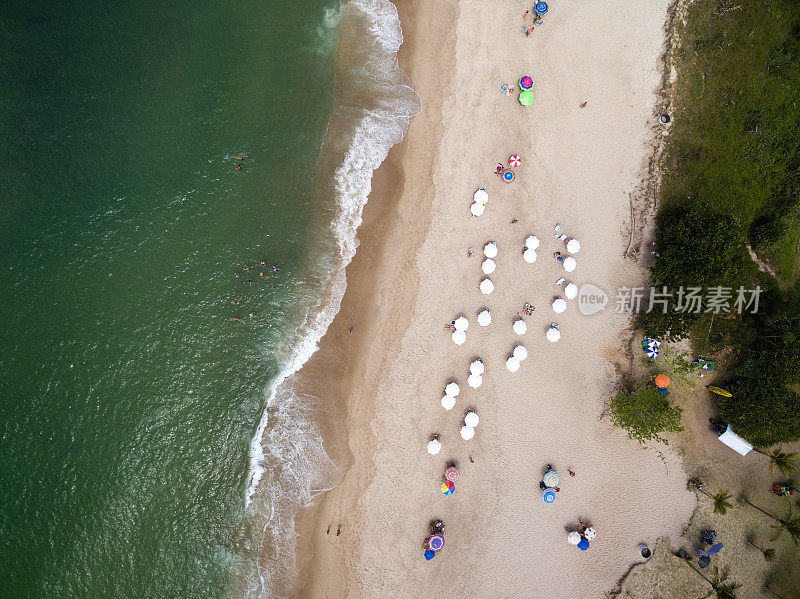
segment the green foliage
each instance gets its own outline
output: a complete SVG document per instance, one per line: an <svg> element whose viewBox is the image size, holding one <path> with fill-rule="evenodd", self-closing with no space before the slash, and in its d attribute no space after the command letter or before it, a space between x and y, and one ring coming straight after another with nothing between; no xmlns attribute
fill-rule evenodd
<svg viewBox="0 0 800 599"><path fill-rule="evenodd" d="M732 495L728 491L720 490L717 493L710 496L714 503L714 507L713 512L722 515L726 515L729 508L733 507L730 501Z"/></svg>
<svg viewBox="0 0 800 599"><path fill-rule="evenodd" d="M789 476L797 469L796 461L798 454L794 452L783 452L780 447L772 451L767 452L766 454L770 459L770 472L774 475L776 468L785 476Z"/></svg>
<svg viewBox="0 0 800 599"><path fill-rule="evenodd" d="M673 385L679 384L694 390L697 369L692 364L687 354L662 346L659 357L654 360L656 364L662 372L668 374L671 378Z"/></svg>
<svg viewBox="0 0 800 599"><path fill-rule="evenodd" d="M776 318L771 315L759 315L757 325L762 333L745 350L743 359L737 371L740 381L733 391L733 398L716 397L723 418L730 423L735 431L756 446L765 447L800 439L800 396L791 387L800 382L800 318L795 314L800 314L800 304L783 304L787 314ZM779 459L785 468L787 459Z"/></svg>
<svg viewBox="0 0 800 599"><path fill-rule="evenodd" d="M762 554L764 557L765 561L769 562L773 562L775 560L776 556L776 552L774 548L765 548L762 550Z"/></svg>
<svg viewBox="0 0 800 599"><path fill-rule="evenodd" d="M611 420L615 425L625 429L631 438L636 439L643 444L651 440L668 444L667 440L662 437L660 433L669 432L678 432L684 429L680 424L682 409L672 405L667 396L659 392L655 387L647 386L632 393L621 392L611 400L610 408Z"/></svg>

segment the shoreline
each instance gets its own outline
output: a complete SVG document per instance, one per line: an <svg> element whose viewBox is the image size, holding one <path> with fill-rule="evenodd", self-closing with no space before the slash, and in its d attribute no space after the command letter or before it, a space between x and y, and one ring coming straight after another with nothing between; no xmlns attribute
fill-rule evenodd
<svg viewBox="0 0 800 599"><path fill-rule="evenodd" d="M334 589L338 596L346 596L346 575L331 544L342 517L342 499L337 491L345 482L345 477L355 477L354 466L361 481L369 476L372 466L364 454L356 465L349 442L354 428L364 428L372 419L371 406L364 396L353 400L369 349L382 328L377 311L386 304L386 295L399 260L413 260L413 247L400 256L387 249L387 245L399 242L407 223L408 207L400 212L399 204L404 194L420 192L419 183L414 190L407 190L405 171L409 166L409 145L415 141L414 129L422 128L419 119L429 109L426 102L421 113L411 120L406 137L391 149L386 159L374 173L373 188L363 214L364 221L358 230L359 248L346 270L347 286L339 311L315 353L301 374L300 386L304 394L318 398L325 396L326 400L317 402L317 406L326 408L318 420L327 452L346 462L345 475L338 485L317 497L314 504L299 510L296 517L298 575L292 597L300 599L320 596L321 581L313 579L312 574L324 568L326 589ZM398 52L398 64L414 82L416 92L420 92L413 74L425 65L413 60L415 44L435 44L437 35L446 35L445 27L414 35L416 21L447 10L455 10L455 6L421 7L419 0L393 0L403 29L404 41ZM422 212L427 220L428 205L416 209L410 207L412 213ZM384 360L390 359L393 350L383 347ZM433 103L434 110L441 111L441 102ZM432 168L425 177L432 184ZM419 150L421 144L414 144L413 150Z"/></svg>
<svg viewBox="0 0 800 599"><path fill-rule="evenodd" d="M582 204L571 198L595 194L610 200L612 172L599 154L586 161L592 178L604 184L586 187L568 177L580 140L566 153L552 134L576 118L562 114L543 134L538 126L519 151L566 167L567 174L542 168L543 181L520 183L513 196L526 191L538 200L533 206L505 206L507 189L484 173L508 146L496 137L526 138L519 116L508 122L506 115L517 109L512 99L492 110L494 119L474 119L485 124L475 133L458 120L456 110L444 110L455 98L450 92L473 75L456 57L457 49L485 52L484 42L497 37L498 20L473 3L431 7L413 0L396 2L405 40L397 56L424 104L405 137L378 170L359 236L362 244L347 271L348 283L341 309L305 371L304 392L325 400L325 441L337 444L337 432L346 427L349 464L343 481L297 515L299 576L294 597L359 597L380 590L396 596L417 596L414 588L438 589L446 571L463 579L450 591L488 597L505 572L519 592L526 587L523 579L538 572L530 563L501 565L492 551L512 520L536 508L516 492L511 499L496 496L491 487L521 484L513 464L521 458L556 462L553 452L577 466L583 488L598 490L593 515L570 499L571 518L593 516L615 547L666 536L677 539L692 511L681 517L692 501L683 494L683 477L668 474L680 470L680 459L670 451L659 459L598 419L601 405L568 405L570 395L606 396L613 385L604 380L624 347L625 319L611 317L611 323L598 329L598 321L565 321L601 342L590 356L559 343L567 358L527 337L525 342L542 354L535 361L580 362L586 381L570 380L563 366L538 370L536 396L516 413L505 413L492 406L505 397L520 396L520 385L491 380L487 393L469 391L470 404L490 419L481 441L469 443L478 458L476 483L448 501L434 492L438 473L423 449L428 433L437 431L452 437L455 415L439 409L436 386L454 373L461 383L464 355L454 362L452 343L440 340L439 325L461 311L472 319L476 307L508 296L470 299L480 258L462 265L466 243L479 249L489 234L507 249L529 229L499 233L497 227L514 215L546 239L545 223L553 219L580 220ZM601 284L641 281L642 265L623 259L629 240L624 230L629 196L647 185L648 148L658 85L641 90L654 98L638 100L637 110L651 125L629 127L614 140L626 164L615 179L626 200L591 205L608 213L577 225L578 235L596 242L603 256L581 255ZM633 504L604 520L601 506L623 488L642 494L648 487L626 473L624 486L607 484L608 469L583 474L587 457L573 448L580 438L530 439L523 423L552 428L554 419L576 422L588 450L609 461L636 467L660 489L650 494L657 505L675 499L669 510ZM636 560L603 552L600 564L584 566L571 554L553 562L553 554L534 553L541 567L597 578L591 589L610 591ZM458 530L452 533L456 547L427 574L413 550L430 517L445 517ZM481 184L487 187L502 215L463 226L465 198ZM409 353L437 364L411 385L397 379L397 371L409 366ZM538 75L537 90L552 113L556 94L564 94L565 82ZM520 526L552 550L559 526L519 521ZM468 344L468 352L502 353L511 339L492 330L488 348ZM475 62L478 82L498 69L483 56ZM388 398L413 413L411 424L399 422ZM458 143L486 143L472 156L459 156ZM642 529L638 537L612 530L622 522ZM541 36L550 41L559 21L550 16ZM487 580L469 582L468 572L487 567ZM460 102L461 110L480 114L482 107L471 100ZM555 412L542 414L541 399L556 398ZM644 68L632 49L627 51L630 70ZM534 71L559 72L556 58ZM449 46L449 57L428 49L434 44ZM434 282L429 276L435 264L446 271ZM661 60L664 39L661 35L652 68ZM502 134L488 124L495 119L507 124ZM380 529L392 547L369 536ZM644 145L641 153L626 146L631 138ZM634 85L604 63L621 84ZM592 18L592 7L585 7L578 19ZM534 462L524 468L531 478L539 466ZM463 7L469 21L452 18ZM651 3L666 15L666 1ZM543 322L549 310L538 297ZM439 73L453 73L444 87ZM564 593L578 589L566 579ZM640 39L652 54L654 42ZM565 161L542 153L566 154ZM556 197L541 197L540 186ZM482 101L498 105L493 94ZM395 436L384 441L389 426ZM398 187L387 180L405 179ZM483 539L482 530L497 531ZM598 128L612 131L614 122ZM627 222L633 230L642 223ZM448 237L446 245L434 237ZM432 303L432 293L443 295Z"/></svg>

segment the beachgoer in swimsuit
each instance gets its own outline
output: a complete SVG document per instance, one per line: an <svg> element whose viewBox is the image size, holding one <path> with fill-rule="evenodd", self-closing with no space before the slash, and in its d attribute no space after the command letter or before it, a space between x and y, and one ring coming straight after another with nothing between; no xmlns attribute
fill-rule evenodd
<svg viewBox="0 0 800 599"><path fill-rule="evenodd" d="M557 252L554 253L554 258L559 261L562 262L563 262L564 259L561 253L557 251Z"/></svg>

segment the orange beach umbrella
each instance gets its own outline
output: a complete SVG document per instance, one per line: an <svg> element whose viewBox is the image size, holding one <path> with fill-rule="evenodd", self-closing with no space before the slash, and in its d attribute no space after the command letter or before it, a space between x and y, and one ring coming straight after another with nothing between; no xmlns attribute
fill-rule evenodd
<svg viewBox="0 0 800 599"><path fill-rule="evenodd" d="M658 375L654 378L654 382L657 387L662 389L667 387L670 385L671 381L670 377L663 373Z"/></svg>

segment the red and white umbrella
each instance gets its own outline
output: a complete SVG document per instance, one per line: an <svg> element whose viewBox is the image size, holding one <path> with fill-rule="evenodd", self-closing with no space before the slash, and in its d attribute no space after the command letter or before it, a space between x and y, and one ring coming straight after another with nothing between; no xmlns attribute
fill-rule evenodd
<svg viewBox="0 0 800 599"><path fill-rule="evenodd" d="M511 167L517 167L521 166L521 158L517 155L513 155L509 157L509 163Z"/></svg>

